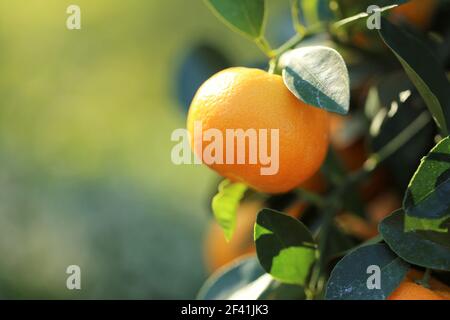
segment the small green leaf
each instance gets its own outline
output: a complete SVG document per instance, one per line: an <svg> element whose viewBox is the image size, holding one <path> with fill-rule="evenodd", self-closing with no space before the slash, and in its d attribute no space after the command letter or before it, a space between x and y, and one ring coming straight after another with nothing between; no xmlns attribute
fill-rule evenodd
<svg viewBox="0 0 450 320"><path fill-rule="evenodd" d="M450 218L450 138L448 137L439 142L422 161L420 165L409 184L404 200L403 207L406 213L405 230L428 230L445 233L450 233L447 227L442 226L444 222Z"/></svg>
<svg viewBox="0 0 450 320"><path fill-rule="evenodd" d="M403 210L398 210L383 220L380 225L379 229L385 241L396 254L409 263L427 268L450 271L450 237L449 233L440 233L432 231L405 231L404 222L405 224L405 214Z"/></svg>
<svg viewBox="0 0 450 320"><path fill-rule="evenodd" d="M256 257L252 256L253 257L242 258L226 266L215 273L207 280L201 289L196 299L205 300L218 300L229 299L236 292L246 287L265 274L265 272L260 265ZM265 290L264 286L261 292Z"/></svg>
<svg viewBox="0 0 450 320"><path fill-rule="evenodd" d="M326 296L326 300L385 300L399 285L406 275L409 269L409 265L393 253L386 244L375 244L360 247L351 252L340 261L338 263L333 270L327 285ZM372 284L370 278L373 274L369 267L374 266L379 267L380 273L380 288L369 288L368 284Z"/></svg>
<svg viewBox="0 0 450 320"><path fill-rule="evenodd" d="M321 108L331 112L342 114L347 114L349 110L350 96L349 74L344 61L340 54L335 50L331 48L320 46L312 46L291 50L281 57L281 65L283 68L283 80L288 89L299 99L307 104Z"/></svg>
<svg viewBox="0 0 450 320"><path fill-rule="evenodd" d="M383 17L380 31L379 32L382 39L397 57L411 80L416 87L423 98L434 118L438 126L446 136L448 132L448 124L450 120L450 84L443 68L431 51L416 37L412 34L396 26Z"/></svg>
<svg viewBox="0 0 450 320"><path fill-rule="evenodd" d="M265 19L265 0L205 0L207 4L220 19L232 29L245 35L253 39L257 39L261 37L264 31Z"/></svg>
<svg viewBox="0 0 450 320"><path fill-rule="evenodd" d="M257 255L262 267L276 279L284 283L291 284L304 285L310 273L310 270L316 258L317 251L311 234L307 228L299 221L283 213L268 209L263 209L258 215L255 227L255 238Z"/></svg>
<svg viewBox="0 0 450 320"><path fill-rule="evenodd" d="M246 190L247 190L247 185L240 183L232 183L228 180L225 180L220 183L218 193L213 197L212 204L212 209L215 217L219 225L220 225L224 232L226 240L229 241L233 235L236 225L236 221L237 219L236 214L240 201L243 197Z"/></svg>

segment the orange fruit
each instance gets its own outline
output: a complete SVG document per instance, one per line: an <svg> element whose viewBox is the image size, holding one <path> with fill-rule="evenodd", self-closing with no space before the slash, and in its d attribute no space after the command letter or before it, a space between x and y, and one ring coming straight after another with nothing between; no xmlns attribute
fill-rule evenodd
<svg viewBox="0 0 450 320"><path fill-rule="evenodd" d="M200 123L203 133L210 129L222 134L224 141L214 142L222 147L223 154L218 156L219 161L206 164L221 175L235 182L242 182L259 191L270 193L279 193L286 192L298 186L316 173L323 162L327 151L329 141L328 132L328 112L306 104L298 100L285 86L281 76L271 74L258 69L237 67L226 69L213 76L200 87L193 100L188 114L187 127L191 135L191 145L197 157L202 158L211 142L203 143L203 137L194 134L195 125ZM260 135L266 130L268 155L272 155L272 162L279 165L271 174L263 175L261 169L269 167L250 148L251 143L246 138L245 149L245 163L237 163L237 143L227 149L227 130L255 131ZM279 138L271 138L272 130L278 130ZM230 162L225 158L234 152L234 158ZM258 141L258 154L262 144ZM278 144L278 158L275 148ZM251 162L252 157L258 161Z"/></svg>
<svg viewBox="0 0 450 320"><path fill-rule="evenodd" d="M428 29L432 21L433 16L437 6L437 0L413 0L405 4L392 9L392 16L394 20L404 20L422 30Z"/></svg>
<svg viewBox="0 0 450 320"><path fill-rule="evenodd" d="M423 278L423 273L416 270L411 270L408 274L404 280L396 290L389 296L388 300L450 300L450 287L444 284L433 278L430 278L429 282L429 288L424 287L414 282Z"/></svg>

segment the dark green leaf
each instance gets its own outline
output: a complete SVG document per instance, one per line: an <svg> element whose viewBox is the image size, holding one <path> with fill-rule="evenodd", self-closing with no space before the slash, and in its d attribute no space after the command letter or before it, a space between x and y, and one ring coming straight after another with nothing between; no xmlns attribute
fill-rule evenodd
<svg viewBox="0 0 450 320"><path fill-rule="evenodd" d="M257 39L261 37L263 33L265 21L265 0L205 0L208 5L230 28L254 39Z"/></svg>
<svg viewBox="0 0 450 320"><path fill-rule="evenodd" d="M448 137L439 142L422 161L419 167L413 177L408 187L405 197L403 206L406 213L405 230L430 230L445 233L449 233L449 229L441 225L450 218L450 138Z"/></svg>
<svg viewBox="0 0 450 320"><path fill-rule="evenodd" d="M396 26L383 17L382 20L382 26L379 32L383 40L393 52L399 60L409 77L416 87L423 98L434 118L438 126L443 133L447 134L448 130L447 126L450 120L450 85L443 68L431 51L416 37L410 33Z"/></svg>
<svg viewBox="0 0 450 320"><path fill-rule="evenodd" d="M393 253L386 244L374 244L360 247L347 255L336 265L332 272L327 285L326 300L385 300L398 286L404 278L410 266ZM370 266L377 266L381 270L380 277L380 288L368 289L368 283L372 274L368 271Z"/></svg>
<svg viewBox="0 0 450 320"><path fill-rule="evenodd" d="M342 114L347 114L349 110L350 94L349 75L344 61L340 54L335 50L331 48L320 46L314 46L310 47L304 47L290 51L281 57L281 65L283 68L283 78L284 82L290 91L299 99L307 104L321 108L331 112Z"/></svg>
<svg viewBox="0 0 450 320"><path fill-rule="evenodd" d="M313 237L307 228L299 221L289 216L279 212L268 209L263 209L258 215L255 227L255 239L258 259L265 270L269 273L276 279L284 283L291 284L304 285L310 273L310 270L316 258L316 246L313 241Z"/></svg>
<svg viewBox="0 0 450 320"><path fill-rule="evenodd" d="M232 183L228 180L224 180L219 186L218 194L214 196L212 202L212 209L215 217L218 223L224 231L225 237L229 242L235 230L237 217L236 216L237 209L239 205L240 201L243 197L246 190L247 190L247 185L240 183Z"/></svg>
<svg viewBox="0 0 450 320"><path fill-rule="evenodd" d="M379 229L384 239L393 251L403 259L413 264L428 268L450 271L450 237L448 233L440 233L432 231L406 231L404 226L405 214L403 210L398 210L381 222Z"/></svg>

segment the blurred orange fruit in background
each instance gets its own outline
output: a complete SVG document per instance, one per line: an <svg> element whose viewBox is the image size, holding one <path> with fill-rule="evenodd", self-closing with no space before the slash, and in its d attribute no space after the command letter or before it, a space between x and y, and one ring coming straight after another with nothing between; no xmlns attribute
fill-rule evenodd
<svg viewBox="0 0 450 320"><path fill-rule="evenodd" d="M391 13L391 17L395 20L401 21L405 21L413 25L419 29L424 30L430 27L432 20L434 14L436 10L438 2L437 0L413 0L409 2L392 9Z"/></svg>

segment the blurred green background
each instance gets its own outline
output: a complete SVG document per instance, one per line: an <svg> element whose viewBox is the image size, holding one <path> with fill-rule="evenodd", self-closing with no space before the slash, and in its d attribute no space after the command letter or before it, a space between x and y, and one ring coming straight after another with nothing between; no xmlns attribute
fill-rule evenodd
<svg viewBox="0 0 450 320"><path fill-rule="evenodd" d="M203 237L210 218L209 199L218 178L203 166L174 166L170 159L172 130L185 126L185 111L176 98L175 77L183 56L194 44L207 43L224 50L235 63L250 64L263 57L251 43L226 29L209 11L201 0L127 0L79 0L75 1L53 0L0 0L0 294L0 298L119 298L166 299L193 298L207 275L202 258ZM73 264L80 265L82 273L82 290L66 290L66 267ZM66 9L71 3L81 6L82 29L71 31L66 28ZM287 1L269 1L272 8Z"/></svg>

